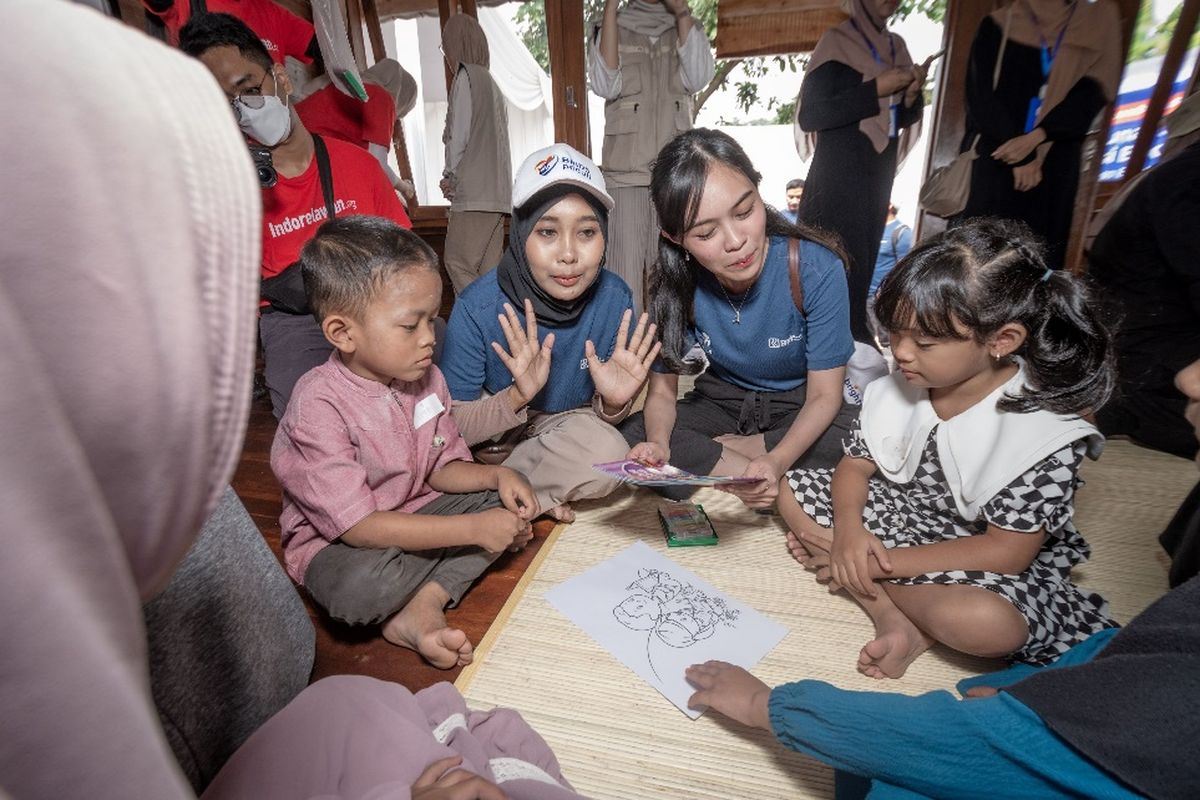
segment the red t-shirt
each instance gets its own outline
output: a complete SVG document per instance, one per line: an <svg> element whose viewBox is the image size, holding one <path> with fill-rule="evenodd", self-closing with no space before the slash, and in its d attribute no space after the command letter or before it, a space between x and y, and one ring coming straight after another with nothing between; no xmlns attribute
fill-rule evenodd
<svg viewBox="0 0 1200 800"><path fill-rule="evenodd" d="M263 211L263 236L262 277L267 278L277 274L297 260L301 249L326 219L327 212L315 154L309 166L301 175L289 179L280 175L276 185L262 191ZM329 153L333 181L336 216L373 215L390 219L405 228L411 228L411 222L375 158L365 151L339 139L323 138Z"/></svg>
<svg viewBox="0 0 1200 800"><path fill-rule="evenodd" d="M283 64L285 56L291 56L304 63L311 63L311 58L305 54L314 36L314 28L312 24L280 6L270 0L206 0L206 8L213 13L226 13L241 19L262 41L274 61ZM161 12L156 12L151 9L147 0L143 0L146 11L159 17L165 25L170 43L177 46L179 41L179 30L190 20L191 10L190 0L175 0L170 8Z"/></svg>
<svg viewBox="0 0 1200 800"><path fill-rule="evenodd" d="M337 138L367 149L370 143L390 147L395 114L395 105L390 94L382 87L375 84L364 83L369 98L365 103L342 92L331 84L317 91L297 104L296 111L304 125L310 132Z"/></svg>

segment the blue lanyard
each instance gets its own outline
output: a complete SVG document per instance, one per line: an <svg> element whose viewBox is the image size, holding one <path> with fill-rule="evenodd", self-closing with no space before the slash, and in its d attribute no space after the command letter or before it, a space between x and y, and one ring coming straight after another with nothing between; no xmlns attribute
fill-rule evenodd
<svg viewBox="0 0 1200 800"><path fill-rule="evenodd" d="M1053 62L1062 44L1065 34L1078 3L1073 1L1067 18L1059 32L1053 48L1048 48L1047 43L1041 32L1040 23L1031 5L1026 3L1027 9L1036 29L1037 29L1040 42L1040 50L1041 68L1044 81L1048 79Z"/></svg>
<svg viewBox="0 0 1200 800"><path fill-rule="evenodd" d="M874 60L878 65L883 63L876 48L860 27L855 19L851 17L850 22L865 43ZM894 36L889 31L888 36L890 47L890 66L895 66L896 58L896 50Z"/></svg>

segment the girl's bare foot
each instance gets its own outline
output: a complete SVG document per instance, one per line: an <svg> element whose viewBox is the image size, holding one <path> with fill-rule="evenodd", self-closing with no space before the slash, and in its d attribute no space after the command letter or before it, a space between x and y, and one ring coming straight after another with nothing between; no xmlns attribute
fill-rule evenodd
<svg viewBox="0 0 1200 800"><path fill-rule="evenodd" d="M808 567L807 560L812 554L795 533L789 530L786 534L786 545L792 557L802 565Z"/></svg>
<svg viewBox="0 0 1200 800"><path fill-rule="evenodd" d="M566 523L570 523L574 522L576 517L574 511L569 504L563 503L553 507L547 512L551 517L560 522Z"/></svg>
<svg viewBox="0 0 1200 800"><path fill-rule="evenodd" d="M473 647L464 632L447 625L443 609L450 599L444 588L432 581L423 586L412 598L407 605L385 623L382 630L384 638L392 643L415 651L435 667L446 669L470 663L473 657Z"/></svg>
<svg viewBox="0 0 1200 800"><path fill-rule="evenodd" d="M876 679L901 677L913 661L932 646L934 640L918 628L899 611L877 620L876 637L865 645L860 652L857 668L863 674Z"/></svg>

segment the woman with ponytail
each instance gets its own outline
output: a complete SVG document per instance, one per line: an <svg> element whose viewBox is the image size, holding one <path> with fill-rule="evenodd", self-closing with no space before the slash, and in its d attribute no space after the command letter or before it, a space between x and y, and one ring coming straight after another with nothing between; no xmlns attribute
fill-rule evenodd
<svg viewBox="0 0 1200 800"><path fill-rule="evenodd" d="M797 470L788 474L778 507L790 526L789 546L794 556L820 578L849 591L876 623L876 636L862 648L856 668L871 677L899 677L913 660L936 641L970 654L1043 665L1101 629L1113 626L1104 600L1071 584L1070 569L1088 558L1089 549L1072 522L1072 505L1083 455L1097 456L1103 439L1085 416L1105 404L1114 384L1113 352L1108 321L1082 280L1049 268L1026 225L987 219L969 222L915 248L882 283L876 306L881 325L889 331L898 371L867 386L859 423L836 470Z"/></svg>
<svg viewBox="0 0 1200 800"><path fill-rule="evenodd" d="M836 243L818 232L789 223L779 212L765 205L757 188L760 176L738 144L723 132L696 128L676 137L661 150L652 169L650 190L662 230L658 260L649 273L649 312L662 341L661 358L652 371L644 413L630 417L620 429L631 446L630 457L656 464L668 461L693 473L761 478L746 489L731 487L751 508L773 505L783 473L794 466L833 466L841 454L840 442L857 410L842 403L845 366L854 346L850 334L844 254ZM693 390L678 401L678 375L700 373ZM664 493L684 497L691 490L672 488Z"/></svg>

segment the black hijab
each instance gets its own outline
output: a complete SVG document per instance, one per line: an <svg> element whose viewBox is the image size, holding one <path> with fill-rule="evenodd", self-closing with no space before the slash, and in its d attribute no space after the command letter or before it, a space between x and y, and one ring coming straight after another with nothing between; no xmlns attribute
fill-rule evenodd
<svg viewBox="0 0 1200 800"><path fill-rule="evenodd" d="M608 211L597 197L575 185L563 183L551 186L535 195L523 205L513 211L508 247L496 269L498 283L502 291L517 310L524 309L524 299L531 299L537 321L540 325L561 326L573 322L582 312L595 293L601 276L598 270L592 282L580 296L570 301L561 301L546 293L533 278L526 255L526 241L538 222L546 212L568 194L576 194L586 200L596 214L605 243L605 254L601 257L600 269L604 268L607 251Z"/></svg>

